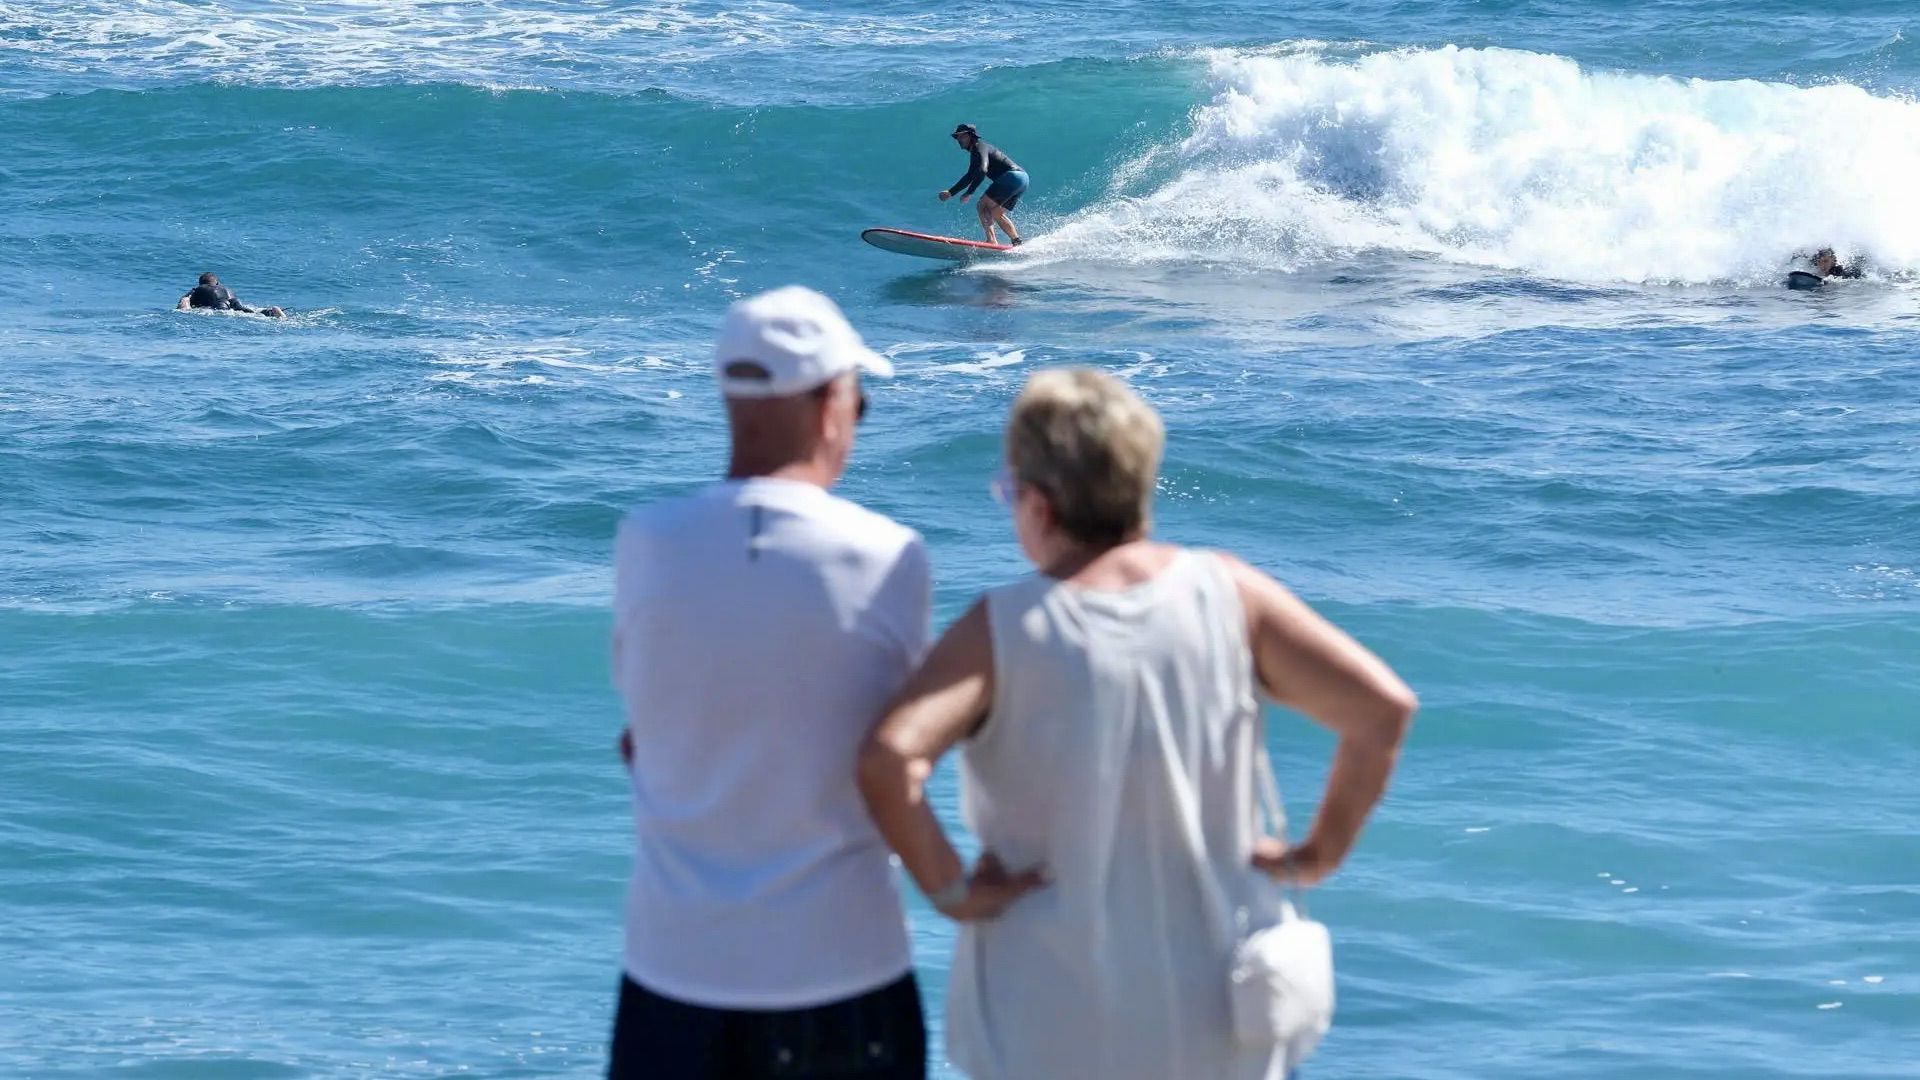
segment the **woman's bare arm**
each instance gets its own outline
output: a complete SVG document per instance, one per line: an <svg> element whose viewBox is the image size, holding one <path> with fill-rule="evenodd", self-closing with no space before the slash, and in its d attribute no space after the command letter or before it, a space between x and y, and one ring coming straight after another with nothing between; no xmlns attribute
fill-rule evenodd
<svg viewBox="0 0 1920 1080"><path fill-rule="evenodd" d="M957 919L990 918L1044 881L1038 868L1010 875L991 854L984 854L970 876L928 802L926 786L940 757L974 730L987 715L993 696L992 644L984 600L977 603L942 636L865 743L858 762L857 782L877 827L919 887L946 914Z"/></svg>
<svg viewBox="0 0 1920 1080"><path fill-rule="evenodd" d="M1247 612L1256 675L1274 701L1294 709L1335 732L1339 739L1320 808L1303 841L1289 850L1277 842L1257 846L1255 864L1305 885L1315 884L1336 869L1349 853L1368 817L1384 793L1418 703L1413 691L1381 660L1270 577L1234 557L1226 557Z"/></svg>

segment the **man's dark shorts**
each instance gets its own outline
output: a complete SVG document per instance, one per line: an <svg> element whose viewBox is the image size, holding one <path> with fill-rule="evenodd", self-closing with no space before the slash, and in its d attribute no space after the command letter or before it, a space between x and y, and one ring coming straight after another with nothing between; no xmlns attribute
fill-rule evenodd
<svg viewBox="0 0 1920 1080"><path fill-rule="evenodd" d="M917 984L911 973L896 982L844 1001L804 1009L773 1011L716 1009L671 1000L622 977L607 1080L924 1080L926 1074L926 1037Z"/></svg>
<svg viewBox="0 0 1920 1080"><path fill-rule="evenodd" d="M1010 212L1015 208L1020 198L1026 191L1029 185L1028 175L1022 170L1012 170L993 180L983 196L991 199L1003 209Z"/></svg>

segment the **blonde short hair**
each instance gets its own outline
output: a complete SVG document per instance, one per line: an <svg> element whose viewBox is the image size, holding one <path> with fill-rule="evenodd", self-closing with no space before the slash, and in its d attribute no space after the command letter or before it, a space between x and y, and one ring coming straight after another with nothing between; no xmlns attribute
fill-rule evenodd
<svg viewBox="0 0 1920 1080"><path fill-rule="evenodd" d="M1108 374L1087 368L1057 368L1035 372L1012 407L1006 431L1006 457L1017 480L1046 494L1061 529L1083 543L1116 544L1147 529L1151 498L1164 445L1164 427L1157 413L1124 383Z"/></svg>

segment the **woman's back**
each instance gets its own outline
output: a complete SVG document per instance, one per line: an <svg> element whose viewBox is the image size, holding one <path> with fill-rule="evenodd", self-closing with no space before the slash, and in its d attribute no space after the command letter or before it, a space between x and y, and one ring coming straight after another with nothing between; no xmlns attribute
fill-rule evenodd
<svg viewBox="0 0 1920 1080"><path fill-rule="evenodd" d="M1262 736L1241 599L1225 566L1211 554L1182 551L1151 579L1127 589L1100 592L1036 575L987 594L995 692L987 721L966 748L964 792L968 820L983 845L1012 867L1045 865L1052 882L991 921L962 928L948 1011L952 1057L977 1080L1102 1078L1151 1080L1279 1075L1270 1055L1237 1050L1229 1029L1226 977L1229 943L1205 905L1174 793L1169 764L1197 791L1210 871L1225 890L1245 903L1262 899L1247 868L1257 826L1254 769Z"/></svg>

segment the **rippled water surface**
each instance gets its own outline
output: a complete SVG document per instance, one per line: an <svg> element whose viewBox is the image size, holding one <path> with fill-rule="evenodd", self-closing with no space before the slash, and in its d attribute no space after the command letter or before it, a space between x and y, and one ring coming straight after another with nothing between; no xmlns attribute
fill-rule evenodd
<svg viewBox="0 0 1920 1080"><path fill-rule="evenodd" d="M1367 2L1283 13L1212 2L934 6L903 3L153 2L0 8L0 732L0 1075L30 1077L590 1077L602 1066L629 838L606 664L608 543L621 508L713 478L725 440L704 365L719 314L734 297L797 279L831 292L902 374L878 388L846 491L925 532L936 558L941 619L1022 564L988 491L1003 410L1031 368L1073 361L1124 374L1166 413L1172 438L1156 516L1168 538L1235 549L1277 574L1398 666L1426 703L1393 796L1350 865L1317 899L1340 944L1341 1016L1316 1077L1920 1077L1920 369L1919 28L1905 4ZM965 232L972 214L931 197L964 167L944 132L972 120L1032 172L1021 258L954 273L860 246L865 225ZM1298 815L1316 795L1329 743L1297 718L1275 716L1274 752ZM1865 261L1867 277L1810 294L1778 287L1792 255L1826 243ZM206 268L287 322L167 311ZM937 1004L950 932L915 901L917 959Z"/></svg>

